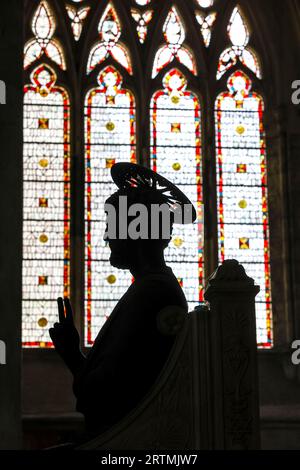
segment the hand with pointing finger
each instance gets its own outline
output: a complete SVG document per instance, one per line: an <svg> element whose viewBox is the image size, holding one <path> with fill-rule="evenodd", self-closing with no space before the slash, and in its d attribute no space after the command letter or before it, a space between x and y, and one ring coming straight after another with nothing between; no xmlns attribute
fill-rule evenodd
<svg viewBox="0 0 300 470"><path fill-rule="evenodd" d="M73 316L72 307L68 298L63 299L61 298L57 298L59 322L54 324L52 329L50 327L49 333L57 352L62 358L73 374L74 372L75 374L85 359L80 350L80 339L79 334L75 326Z"/></svg>

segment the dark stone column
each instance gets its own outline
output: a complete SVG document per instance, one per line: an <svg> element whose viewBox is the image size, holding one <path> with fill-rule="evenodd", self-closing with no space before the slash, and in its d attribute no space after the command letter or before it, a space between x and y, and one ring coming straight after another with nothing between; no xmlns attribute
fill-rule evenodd
<svg viewBox="0 0 300 470"><path fill-rule="evenodd" d="M258 449L260 445L259 434L259 415L256 336L255 305L255 296L259 291L259 287L254 285L254 281L246 275L244 268L235 260L227 260L215 272L210 278L205 294L205 299L210 303L209 322L209 331L211 375L211 395L213 430L213 449Z"/></svg>
<svg viewBox="0 0 300 470"><path fill-rule="evenodd" d="M23 99L22 90L23 34L23 0L12 0L1 3L0 30L0 78L4 83L6 97L1 96L0 103L0 227L0 337L2 349L0 369L0 449L16 449L21 447L21 414L20 409L21 395L20 391L21 385L21 291L22 251L22 103Z"/></svg>

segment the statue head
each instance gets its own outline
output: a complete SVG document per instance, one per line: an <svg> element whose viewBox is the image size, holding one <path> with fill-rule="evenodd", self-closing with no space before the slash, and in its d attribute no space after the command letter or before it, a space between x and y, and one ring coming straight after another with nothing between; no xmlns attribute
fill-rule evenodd
<svg viewBox="0 0 300 470"><path fill-rule="evenodd" d="M192 223L196 217L196 212L193 206L186 196L174 185L158 174L142 166L128 163L120 163L112 166L112 178L120 189L110 196L105 203L105 210L107 217L106 231L104 238L108 243L111 251L110 261L113 266L123 269L133 269L146 263L150 264L163 260L163 252L170 242L174 223Z"/></svg>

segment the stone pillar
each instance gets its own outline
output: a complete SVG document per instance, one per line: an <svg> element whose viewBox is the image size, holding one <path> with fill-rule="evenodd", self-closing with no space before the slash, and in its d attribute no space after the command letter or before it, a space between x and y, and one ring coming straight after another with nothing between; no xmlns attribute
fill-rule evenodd
<svg viewBox="0 0 300 470"><path fill-rule="evenodd" d="M23 0L11 0L1 3L0 28L0 74L1 86L0 109L0 350L0 449L16 449L21 447L21 373L21 282L22 260L22 104L23 98L22 91L23 73L22 69L23 55Z"/></svg>
<svg viewBox="0 0 300 470"><path fill-rule="evenodd" d="M259 413L258 390L256 333L255 308L255 297L259 291L259 287L254 285L254 281L246 275L244 268L235 260L226 260L215 272L210 278L205 294L205 299L210 303L210 309L208 317L209 326L208 330L210 346L210 363L211 377L210 398L213 435L212 448L217 449L258 449L260 445L259 434Z"/></svg>

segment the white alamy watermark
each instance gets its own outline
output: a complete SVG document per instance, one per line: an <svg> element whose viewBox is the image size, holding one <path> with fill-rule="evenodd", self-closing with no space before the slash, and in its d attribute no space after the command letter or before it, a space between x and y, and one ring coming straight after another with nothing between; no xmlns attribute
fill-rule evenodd
<svg viewBox="0 0 300 470"><path fill-rule="evenodd" d="M0 365L5 365L6 363L6 345L4 341L0 340Z"/></svg>
<svg viewBox="0 0 300 470"><path fill-rule="evenodd" d="M300 80L296 80L292 82L292 89L295 90L292 94L291 100L292 98L292 103L295 105L299 105L300 103Z"/></svg>
<svg viewBox="0 0 300 470"><path fill-rule="evenodd" d="M6 104L6 86L4 81L2 80L0 80L0 104Z"/></svg>
<svg viewBox="0 0 300 470"><path fill-rule="evenodd" d="M117 208L112 203L105 203L104 208L107 215L106 222L106 230L104 236L104 240L111 239L130 239L134 240L141 239L147 240L170 239L172 232L172 223L183 224L188 224L193 223L193 207L190 203L176 206L176 210L173 210L168 203L158 204L153 203L148 206L141 203L136 203L128 205L127 196L119 196L119 203Z"/></svg>
<svg viewBox="0 0 300 470"><path fill-rule="evenodd" d="M291 357L292 364L295 365L299 365L300 363L300 340L294 340L291 346L292 349L295 349Z"/></svg>

